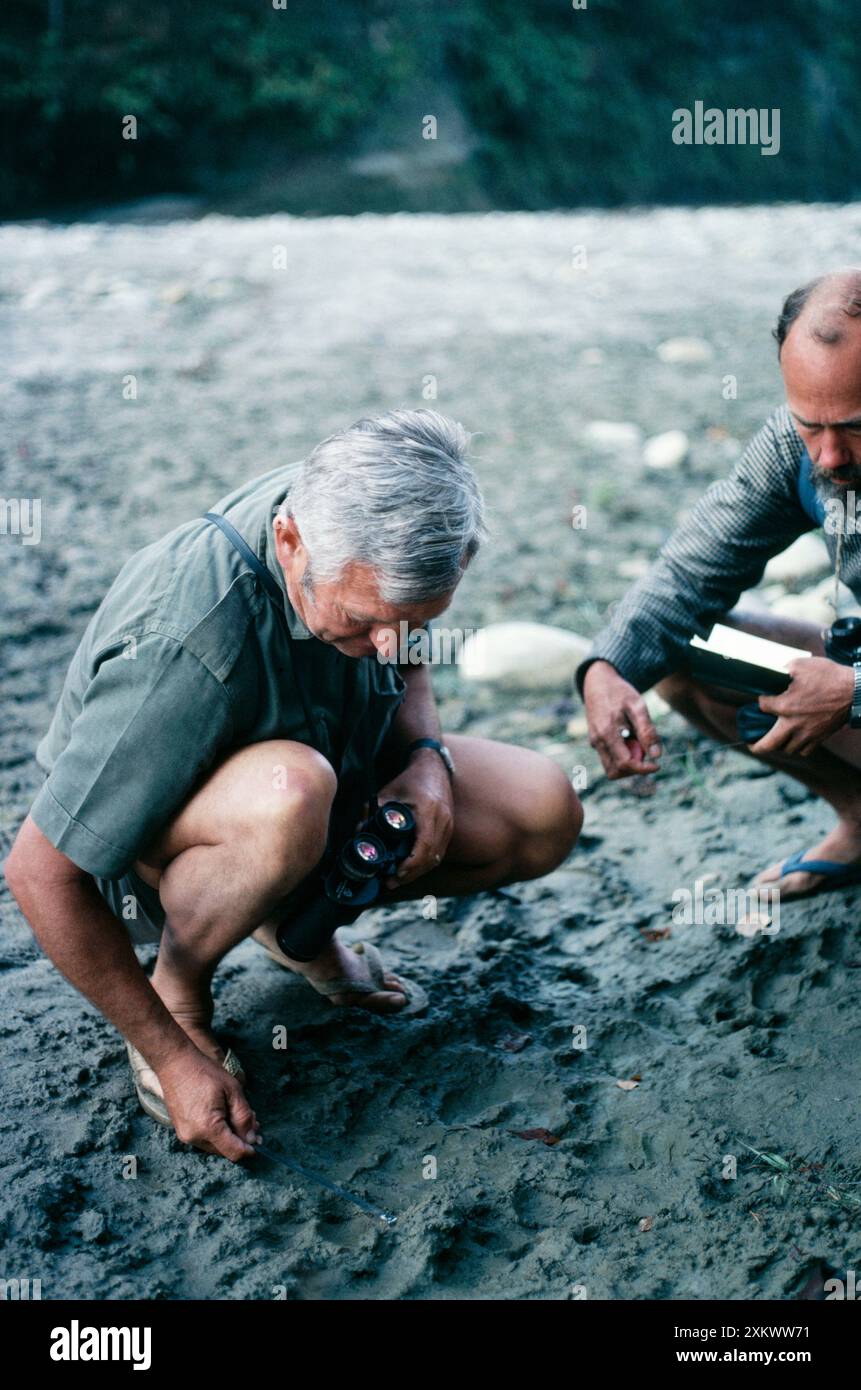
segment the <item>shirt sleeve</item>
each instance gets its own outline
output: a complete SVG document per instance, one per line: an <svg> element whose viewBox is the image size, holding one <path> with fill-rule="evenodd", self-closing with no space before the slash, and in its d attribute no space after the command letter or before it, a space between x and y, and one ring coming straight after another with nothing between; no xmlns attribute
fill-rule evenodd
<svg viewBox="0 0 861 1390"><path fill-rule="evenodd" d="M201 775L232 742L233 716L229 694L211 672L176 639L151 633L138 638L131 659L116 651L101 660L86 690L68 742L54 764L31 809L30 816L54 846L86 872L101 878L119 878L185 802Z"/></svg>
<svg viewBox="0 0 861 1390"><path fill-rule="evenodd" d="M665 544L654 566L625 594L610 624L599 635L576 675L579 691L588 666L597 659L610 663L641 692L678 667L691 636L704 632L735 605L743 591L758 584L768 560L813 525L801 507L797 490L797 461L783 451L773 416L751 441L730 477L712 485Z"/></svg>

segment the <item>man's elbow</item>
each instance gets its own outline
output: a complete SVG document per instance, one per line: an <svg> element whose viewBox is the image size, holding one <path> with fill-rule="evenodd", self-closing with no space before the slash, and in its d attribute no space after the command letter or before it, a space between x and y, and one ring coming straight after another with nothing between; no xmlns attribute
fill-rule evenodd
<svg viewBox="0 0 861 1390"><path fill-rule="evenodd" d="M20 830L3 865L3 874L7 887L15 899L19 901L19 893L25 884L27 875L26 860L26 849L22 849L21 842L21 835Z"/></svg>
<svg viewBox="0 0 861 1390"><path fill-rule="evenodd" d="M28 816L21 827L3 866L4 877L11 894L25 913L35 891L49 889L52 883L67 882L85 877L84 872L53 845Z"/></svg>

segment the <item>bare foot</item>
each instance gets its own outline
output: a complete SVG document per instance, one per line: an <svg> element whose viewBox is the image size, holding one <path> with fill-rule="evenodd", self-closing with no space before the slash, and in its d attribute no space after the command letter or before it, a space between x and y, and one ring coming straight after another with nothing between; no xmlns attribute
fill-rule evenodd
<svg viewBox="0 0 861 1390"><path fill-rule="evenodd" d="M861 863L861 825L855 822L841 820L827 836L803 854L806 860L820 859L847 865ZM785 860L781 860L761 872L753 881L756 886L780 883L780 900L803 896L817 890L825 880L825 875L797 870L781 878L781 867Z"/></svg>
<svg viewBox="0 0 861 1390"><path fill-rule="evenodd" d="M253 938L268 949L285 967L307 979L311 985L343 977L363 983L369 982L370 976L367 964L362 957L334 937L327 948L312 962L298 962L285 955L278 946L274 926L267 923L255 930ZM335 1007L355 1006L379 1014L396 1013L406 1006L408 999L405 984L390 972L384 972L385 990L372 993L345 992L326 996Z"/></svg>

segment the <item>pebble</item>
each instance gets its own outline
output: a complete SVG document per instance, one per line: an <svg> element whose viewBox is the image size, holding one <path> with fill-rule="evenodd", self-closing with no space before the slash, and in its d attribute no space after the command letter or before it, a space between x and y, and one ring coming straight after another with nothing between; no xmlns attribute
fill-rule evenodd
<svg viewBox="0 0 861 1390"><path fill-rule="evenodd" d="M635 450L640 448L642 432L636 424L629 422L616 422L597 420L591 422L586 426L583 436L585 442L592 447L611 450Z"/></svg>
<svg viewBox="0 0 861 1390"><path fill-rule="evenodd" d="M651 562L644 556L633 556L619 562L616 568L617 574L622 578L630 580L636 580L644 576L651 567Z"/></svg>
<svg viewBox="0 0 861 1390"><path fill-rule="evenodd" d="M812 578L830 570L831 562L827 547L821 537L813 533L807 533L800 536L782 552L769 560L764 573L764 582L769 583L792 583Z"/></svg>
<svg viewBox="0 0 861 1390"><path fill-rule="evenodd" d="M838 590L838 610L841 616L859 615L861 609L851 590L841 580ZM834 574L825 577L808 592L814 594L828 602L833 610L834 592Z"/></svg>
<svg viewBox="0 0 861 1390"><path fill-rule="evenodd" d="M170 304L175 304L180 302L186 298L190 292L190 286L183 282L173 282L164 286L159 293L159 298L163 303Z"/></svg>
<svg viewBox="0 0 861 1390"><path fill-rule="evenodd" d="M798 594L787 594L777 599L771 606L771 612L780 616L814 624L819 627L830 626L834 616L833 604L811 590Z"/></svg>
<svg viewBox="0 0 861 1390"><path fill-rule="evenodd" d="M699 337L674 337L660 343L657 348L657 355L662 362L669 364L695 364L709 361L713 356L713 351L709 343Z"/></svg>
<svg viewBox="0 0 861 1390"><path fill-rule="evenodd" d="M489 681L502 689L549 690L569 685L577 668L590 649L592 641L568 630L530 622L508 622L489 625L468 637L464 643L460 664L460 673L466 681Z"/></svg>
<svg viewBox="0 0 861 1390"><path fill-rule="evenodd" d="M643 460L647 467L657 470L677 468L687 459L690 449L690 441L683 430L674 429L652 437L646 443L643 450Z"/></svg>

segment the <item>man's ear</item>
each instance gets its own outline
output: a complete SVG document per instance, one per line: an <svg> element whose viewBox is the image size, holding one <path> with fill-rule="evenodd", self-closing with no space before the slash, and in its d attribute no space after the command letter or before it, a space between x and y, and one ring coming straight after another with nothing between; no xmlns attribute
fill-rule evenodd
<svg viewBox="0 0 861 1390"><path fill-rule="evenodd" d="M293 517L276 514L274 521L274 528L276 556L282 567L293 564L304 552L304 547L300 533Z"/></svg>

